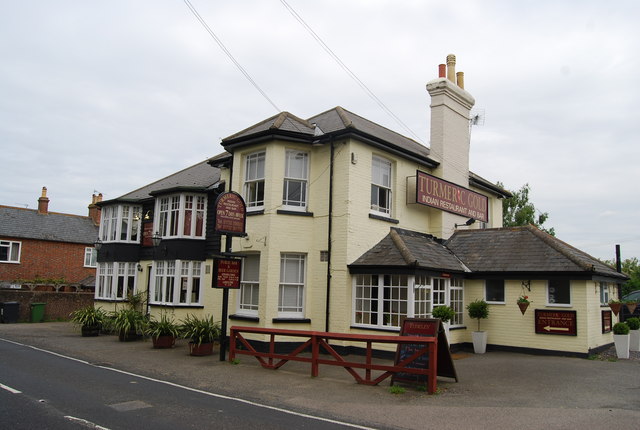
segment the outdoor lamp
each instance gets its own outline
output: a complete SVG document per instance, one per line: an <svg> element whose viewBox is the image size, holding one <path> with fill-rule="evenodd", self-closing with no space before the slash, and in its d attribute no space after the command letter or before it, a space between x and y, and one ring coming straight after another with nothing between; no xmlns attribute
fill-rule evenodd
<svg viewBox="0 0 640 430"><path fill-rule="evenodd" d="M154 247L160 246L159 245L162 240L162 239L161 235L157 232L155 232L152 236L152 242Z"/></svg>
<svg viewBox="0 0 640 430"><path fill-rule="evenodd" d="M101 248L103 243L99 237L94 243L94 245L95 249L99 251Z"/></svg>

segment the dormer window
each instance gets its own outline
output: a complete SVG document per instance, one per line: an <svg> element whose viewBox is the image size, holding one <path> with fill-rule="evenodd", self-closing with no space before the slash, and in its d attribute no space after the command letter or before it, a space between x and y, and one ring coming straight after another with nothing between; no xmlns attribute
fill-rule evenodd
<svg viewBox="0 0 640 430"><path fill-rule="evenodd" d="M116 242L139 243L139 237L141 218L141 206L121 204L122 205L112 205L104 207L101 214L102 220L100 226L100 237L103 242Z"/></svg>
<svg viewBox="0 0 640 430"><path fill-rule="evenodd" d="M176 194L174 195L159 197L156 202L157 223L154 229L164 238L204 238L205 234L204 223L206 212L206 196L197 194Z"/></svg>

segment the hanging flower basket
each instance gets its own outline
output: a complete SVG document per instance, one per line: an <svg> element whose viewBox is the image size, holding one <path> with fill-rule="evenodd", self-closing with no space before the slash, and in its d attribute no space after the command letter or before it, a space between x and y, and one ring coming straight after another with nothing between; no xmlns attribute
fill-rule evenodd
<svg viewBox="0 0 640 430"><path fill-rule="evenodd" d="M628 302L624 303L632 316L637 306L637 303L632 301Z"/></svg>
<svg viewBox="0 0 640 430"><path fill-rule="evenodd" d="M622 302L616 301L610 301L608 305L616 317L617 316L618 316L622 306Z"/></svg>
<svg viewBox="0 0 640 430"><path fill-rule="evenodd" d="M519 307L522 314L524 315L526 311L530 304L531 303L525 302L519 302L517 303Z"/></svg>

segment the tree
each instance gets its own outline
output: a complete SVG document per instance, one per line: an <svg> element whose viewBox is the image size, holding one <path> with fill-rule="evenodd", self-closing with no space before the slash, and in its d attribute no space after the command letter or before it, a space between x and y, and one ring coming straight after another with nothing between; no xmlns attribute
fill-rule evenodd
<svg viewBox="0 0 640 430"><path fill-rule="evenodd" d="M640 264L637 257L624 259L621 263L621 268L623 273L627 274L631 279L622 285L622 295L624 296L635 290L640 290ZM604 262L613 267L617 266L616 265L615 261L611 260L607 260Z"/></svg>
<svg viewBox="0 0 640 430"><path fill-rule="evenodd" d="M536 209L533 203L529 201L529 194L530 188L529 184L525 184L518 191L510 191L513 196L509 198L503 199L503 227L520 226L531 224L555 237L555 231L553 227L546 229L543 225L549 217L548 212L542 212ZM498 181L498 186L505 187Z"/></svg>

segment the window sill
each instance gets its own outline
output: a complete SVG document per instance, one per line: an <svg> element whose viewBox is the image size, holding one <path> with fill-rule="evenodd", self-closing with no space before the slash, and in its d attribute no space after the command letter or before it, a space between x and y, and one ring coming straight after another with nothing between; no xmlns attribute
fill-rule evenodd
<svg viewBox="0 0 640 430"><path fill-rule="evenodd" d="M311 323L311 319L307 318L273 318L271 323L295 323L299 324L304 323Z"/></svg>
<svg viewBox="0 0 640 430"><path fill-rule="evenodd" d="M0 264L20 264L20 262L12 261L0 261Z"/></svg>
<svg viewBox="0 0 640 430"><path fill-rule="evenodd" d="M291 215L298 216L313 217L313 212L302 211L286 210L277 210L277 214L284 215Z"/></svg>
<svg viewBox="0 0 640 430"><path fill-rule="evenodd" d="M486 301L487 304L492 305L504 305L507 303L503 301L502 302L498 301L497 301Z"/></svg>
<svg viewBox="0 0 640 430"><path fill-rule="evenodd" d="M167 304L149 303L149 306L154 307L159 307L186 308L204 308L204 305L200 305L198 304L194 305L182 304Z"/></svg>
<svg viewBox="0 0 640 430"><path fill-rule="evenodd" d="M251 211L247 210L246 212L246 216L262 215L265 213L263 208L260 210L255 210Z"/></svg>
<svg viewBox="0 0 640 430"><path fill-rule="evenodd" d="M229 315L229 319L232 320L239 320L246 321L259 322L259 318L256 316L241 315L237 314L231 314L233 315Z"/></svg>
<svg viewBox="0 0 640 430"><path fill-rule="evenodd" d="M399 220L388 217L386 217L381 215L371 214L370 212L369 217L370 219L374 219L392 223L395 224L399 224Z"/></svg>
<svg viewBox="0 0 640 430"><path fill-rule="evenodd" d="M95 298L94 296L94 301L104 302L113 303L118 303L127 302L127 300L125 299L120 299L102 298Z"/></svg>
<svg viewBox="0 0 640 430"><path fill-rule="evenodd" d="M546 304L546 307L559 308L571 308L574 306L571 304Z"/></svg>
<svg viewBox="0 0 640 430"><path fill-rule="evenodd" d="M350 328L353 329L359 329L372 331L385 332L392 332L397 333L401 330L400 329L399 327L390 327L386 328L378 327L367 326L355 325L351 325Z"/></svg>
<svg viewBox="0 0 640 430"><path fill-rule="evenodd" d="M463 325L461 327L460 325L458 326L449 327L449 331L462 330L466 330L467 328L467 327Z"/></svg>

